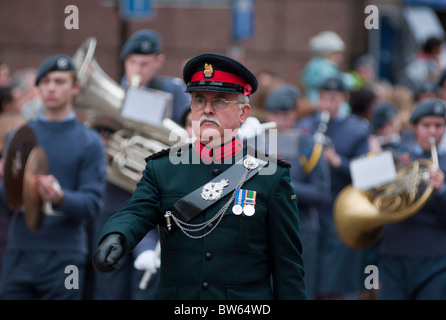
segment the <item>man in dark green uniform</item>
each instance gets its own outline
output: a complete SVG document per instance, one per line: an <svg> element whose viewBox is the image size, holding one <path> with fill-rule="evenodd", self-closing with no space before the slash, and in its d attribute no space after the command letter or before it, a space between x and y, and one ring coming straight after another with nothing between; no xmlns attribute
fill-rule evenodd
<svg viewBox="0 0 446 320"><path fill-rule="evenodd" d="M257 80L254 74L238 61L219 54L205 53L192 58L184 67L183 77L191 96L191 111L194 133L197 139L194 143L162 151L147 158L147 164L136 190L126 206L110 218L103 228L98 247L93 256L94 265L100 272L110 272L116 269L120 258L131 251L150 229L159 227L162 242L160 280L155 299L307 299L304 277L296 193L290 183L290 165L281 159L258 152L237 139L237 130L250 114L249 95L257 90Z"/></svg>

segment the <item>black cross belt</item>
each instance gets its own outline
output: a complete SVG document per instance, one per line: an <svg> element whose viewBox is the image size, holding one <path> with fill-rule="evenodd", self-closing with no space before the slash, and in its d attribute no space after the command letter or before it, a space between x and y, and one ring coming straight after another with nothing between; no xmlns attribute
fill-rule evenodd
<svg viewBox="0 0 446 320"><path fill-rule="evenodd" d="M182 221L187 223L200 213L217 202L231 192L236 189L241 178L247 169L243 164L243 161L250 155L246 155L245 157L237 162L217 177L207 183L220 183L223 179L227 180L228 185L223 188L221 196L214 200L205 200L202 196L203 185L183 198L174 203L170 209L171 213L173 214ZM245 181L249 180L252 177L262 168L268 163L266 161L256 158L259 164L258 166L250 171Z"/></svg>

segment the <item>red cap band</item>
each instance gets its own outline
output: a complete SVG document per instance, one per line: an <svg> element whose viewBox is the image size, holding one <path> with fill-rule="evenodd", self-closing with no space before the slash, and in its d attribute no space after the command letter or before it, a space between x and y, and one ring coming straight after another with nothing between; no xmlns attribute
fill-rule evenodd
<svg viewBox="0 0 446 320"><path fill-rule="evenodd" d="M240 77L234 74L218 70L213 70L212 75L208 76L205 76L203 71L199 71L195 73L191 76L191 82L200 81L212 81L223 82L240 85L244 89L243 92L245 95L249 95L252 91L252 87L244 80Z"/></svg>

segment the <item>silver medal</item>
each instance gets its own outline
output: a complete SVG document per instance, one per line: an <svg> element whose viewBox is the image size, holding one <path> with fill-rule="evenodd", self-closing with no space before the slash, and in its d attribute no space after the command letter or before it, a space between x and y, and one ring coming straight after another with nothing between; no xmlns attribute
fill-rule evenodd
<svg viewBox="0 0 446 320"><path fill-rule="evenodd" d="M243 162L244 167L250 170L252 170L258 167L259 165L259 161L255 158L251 156L248 156Z"/></svg>
<svg viewBox="0 0 446 320"><path fill-rule="evenodd" d="M243 210L241 205L237 204L238 205L234 205L232 209L232 211L235 215L239 215L241 214Z"/></svg>
<svg viewBox="0 0 446 320"><path fill-rule="evenodd" d="M255 209L254 206L248 204L243 207L243 213L247 216L251 216L255 213Z"/></svg>

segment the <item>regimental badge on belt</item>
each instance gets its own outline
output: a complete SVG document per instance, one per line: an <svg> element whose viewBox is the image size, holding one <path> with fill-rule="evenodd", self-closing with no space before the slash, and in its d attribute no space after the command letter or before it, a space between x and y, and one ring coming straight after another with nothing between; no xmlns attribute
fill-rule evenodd
<svg viewBox="0 0 446 320"><path fill-rule="evenodd" d="M243 213L247 216L252 216L255 212L256 195L256 191L250 190L241 189L237 189L236 191L236 195L234 201L234 205L232 209L232 211L235 215L239 215Z"/></svg>

